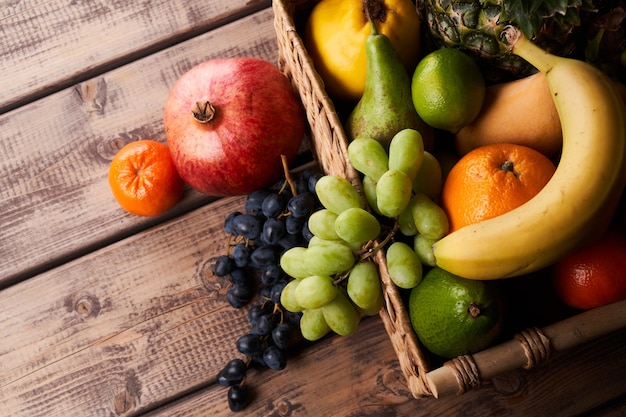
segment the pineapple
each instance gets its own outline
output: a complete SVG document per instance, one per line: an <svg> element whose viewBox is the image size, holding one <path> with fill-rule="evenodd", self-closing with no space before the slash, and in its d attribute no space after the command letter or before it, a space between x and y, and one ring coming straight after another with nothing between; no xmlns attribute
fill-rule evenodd
<svg viewBox="0 0 626 417"><path fill-rule="evenodd" d="M501 31L508 25L514 25L520 28L526 36L548 51L563 56L568 56L574 53L576 48L576 29L580 27L586 14L596 10L592 0L417 0L417 9L430 33L434 47L454 47L460 49L477 57L488 81L496 81L519 78L534 72L533 68L522 59L510 53L508 47L500 38Z"/></svg>
<svg viewBox="0 0 626 417"><path fill-rule="evenodd" d="M599 0L598 9L598 13L594 15L586 28L586 44L584 45L585 59L589 62L597 66L614 78L626 84L626 0Z"/></svg>

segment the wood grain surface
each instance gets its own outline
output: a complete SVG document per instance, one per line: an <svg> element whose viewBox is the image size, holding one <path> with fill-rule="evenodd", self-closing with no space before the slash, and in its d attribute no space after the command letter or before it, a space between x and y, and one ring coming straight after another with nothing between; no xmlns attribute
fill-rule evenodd
<svg viewBox="0 0 626 417"><path fill-rule="evenodd" d="M128 1L115 1L111 2L82 0L65 1L3 0L0 4L0 24L3 42L0 51L0 92L0 113L106 71L155 52L269 6L269 0L245 0L189 2L180 0Z"/></svg>
<svg viewBox="0 0 626 417"><path fill-rule="evenodd" d="M184 199L172 211L155 219L127 215L114 201L107 184L108 165L116 152L129 141L145 138L165 141L162 124L163 104L174 81L194 64L214 57L257 56L275 63L278 57L270 0L215 0L195 2L155 0L138 2L85 0L58 1L0 0L0 268L0 417L232 416L226 401L226 388L216 385L215 375L231 359L240 357L234 342L249 329L245 309L235 310L226 301L226 282L210 272L215 258L227 251L228 240L222 229L225 215L243 207L244 197L214 199L187 188ZM412 397L379 316L363 320L357 333L348 337L331 336L315 343L301 343L291 353L285 371L250 370L247 382L254 392L253 401L241 415L256 416L510 416L626 416L626 328L553 357L549 362L531 370L517 370L488 381L480 389L441 399Z"/></svg>
<svg viewBox="0 0 626 417"><path fill-rule="evenodd" d="M3 215L0 231L0 258L12 261L0 263L0 287L27 277L159 222L164 219L141 218L123 213L112 197L107 182L108 165L118 149L130 141L147 138L165 141L162 123L163 106L170 88L176 79L195 64L210 58L240 55L258 56L275 62L277 58L271 10L266 9L202 35L60 91L0 116L0 153L5 156L0 162L0 211ZM164 216L168 218L212 200L189 189L183 202Z"/></svg>

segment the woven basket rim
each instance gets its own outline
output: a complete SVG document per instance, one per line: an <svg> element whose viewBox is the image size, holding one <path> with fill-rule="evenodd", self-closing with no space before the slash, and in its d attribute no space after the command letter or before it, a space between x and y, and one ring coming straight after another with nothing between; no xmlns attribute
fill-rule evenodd
<svg viewBox="0 0 626 417"><path fill-rule="evenodd" d="M300 95L311 130L311 135L315 156L326 174L341 176L348 179L361 191L362 186L358 172L352 167L347 158L347 149L348 141L333 103L323 88L323 82L296 29L294 14L299 6L314 2L314 0L305 1L273 0L273 6L275 17L274 22L279 49L279 67L290 79L294 88ZM385 303L380 315L400 363L401 370L407 380L410 391L414 397L428 396L432 395L425 376L429 369L427 357L419 347L419 343L413 331L399 292L389 277L383 252L378 251L376 261L379 267L384 293Z"/></svg>

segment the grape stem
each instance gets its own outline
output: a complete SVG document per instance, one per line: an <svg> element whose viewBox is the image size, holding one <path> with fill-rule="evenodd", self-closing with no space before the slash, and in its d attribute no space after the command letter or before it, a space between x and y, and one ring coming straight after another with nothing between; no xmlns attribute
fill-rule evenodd
<svg viewBox="0 0 626 417"><path fill-rule="evenodd" d="M385 247L393 238L393 237L399 229L399 223L396 221L391 231L386 235L384 240L376 244L375 244L376 240L371 240L365 243L357 255L359 260L354 264L362 262L374 256L377 252ZM352 268L348 270L336 275L333 281L333 285L337 285L339 284L348 278Z"/></svg>
<svg viewBox="0 0 626 417"><path fill-rule="evenodd" d="M281 154L281 160L286 181L289 185L293 196L297 195L297 190L289 171L287 158L285 155Z"/></svg>

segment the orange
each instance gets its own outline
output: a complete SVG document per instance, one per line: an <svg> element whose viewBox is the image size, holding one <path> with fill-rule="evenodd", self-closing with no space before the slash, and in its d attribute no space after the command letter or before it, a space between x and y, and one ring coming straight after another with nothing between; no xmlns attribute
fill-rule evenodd
<svg viewBox="0 0 626 417"><path fill-rule="evenodd" d="M505 143L481 146L464 155L450 170L442 188L441 203L449 218L451 232L465 226L483 221L505 213L525 203L537 194L551 178L556 168L553 162L540 152L525 146Z"/></svg>
<svg viewBox="0 0 626 417"><path fill-rule="evenodd" d="M590 309L617 301L626 298L626 232L622 229L609 229L599 240L594 241L571 253L555 264L552 268L554 286L557 294L565 304L578 309Z"/></svg>
<svg viewBox="0 0 626 417"><path fill-rule="evenodd" d="M184 184L175 167L169 149L166 145L156 141L147 139L128 143L114 156L109 169L108 178L110 187L116 200L123 209L133 214L143 216L156 216L162 214L173 206L181 199L184 189Z"/></svg>

